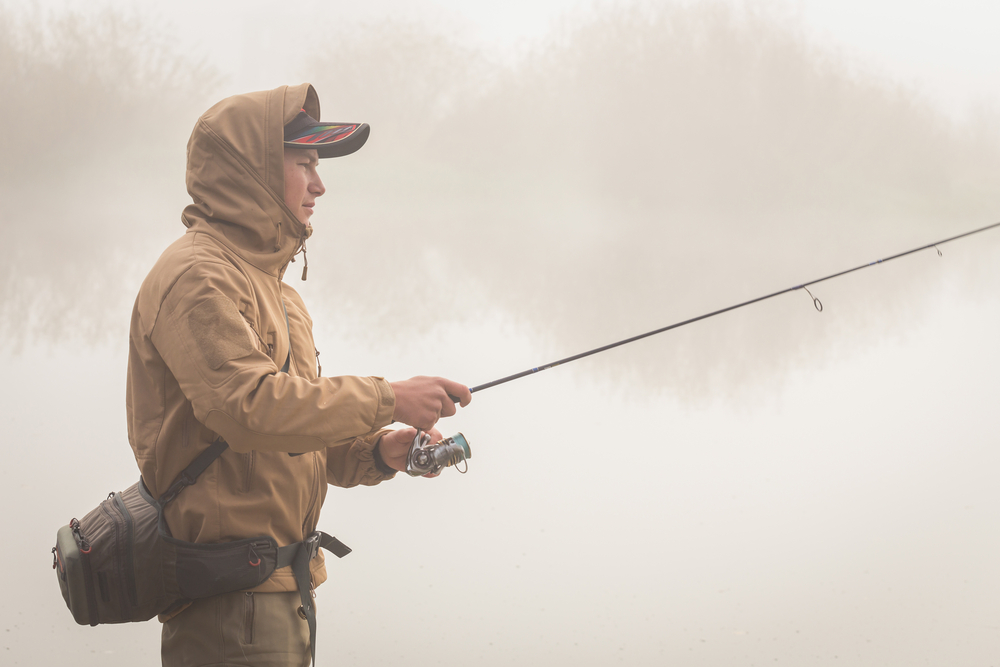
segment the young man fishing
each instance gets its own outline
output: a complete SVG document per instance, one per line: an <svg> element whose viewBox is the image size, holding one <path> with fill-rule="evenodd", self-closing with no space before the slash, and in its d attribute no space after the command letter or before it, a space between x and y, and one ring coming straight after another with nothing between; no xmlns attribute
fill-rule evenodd
<svg viewBox="0 0 1000 667"><path fill-rule="evenodd" d="M202 474L165 506L165 518L173 538L201 544L218 544L268 534L282 547L307 542L316 529L327 486L375 485L405 469L407 451L419 428L438 441L437 419L455 414L454 396L463 407L472 400L467 386L441 378L421 377L390 383L379 377L321 377L309 314L299 294L282 280L289 263L301 252L304 278L306 242L313 230L309 219L325 189L316 169L320 159L343 156L360 149L370 133L367 124L322 124L317 93L308 83L231 97L213 106L197 122L188 145L187 187L193 201L181 215L188 232L166 249L141 286L131 321L127 393L129 439L146 487L158 499L193 461L217 441L229 444ZM162 665L307 665L310 661L309 597L301 591L292 567L280 567L257 587L207 597L162 616ZM327 579L322 549L313 549L306 577L310 590ZM413 427L384 430L393 421ZM373 280L379 280L383 271L373 266Z"/></svg>

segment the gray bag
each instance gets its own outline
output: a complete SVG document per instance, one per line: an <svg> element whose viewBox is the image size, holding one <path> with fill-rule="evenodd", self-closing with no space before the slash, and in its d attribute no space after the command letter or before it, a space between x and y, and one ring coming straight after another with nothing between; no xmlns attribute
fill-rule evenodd
<svg viewBox="0 0 1000 667"><path fill-rule="evenodd" d="M144 621L162 613L167 613L192 600L255 587L267 580L277 568L291 566L299 588L303 614L309 622L312 649L315 660L315 612L309 590L309 563L323 547L341 559L352 550L333 536L317 531L301 542L279 548L273 537L263 536L216 544L191 543L171 537L163 515L164 507L221 455L228 445L219 439L194 460L159 499L153 499L142 479L121 493L113 493L80 521L75 518L57 531L56 545L52 549L53 561L62 594L77 623L84 625Z"/></svg>

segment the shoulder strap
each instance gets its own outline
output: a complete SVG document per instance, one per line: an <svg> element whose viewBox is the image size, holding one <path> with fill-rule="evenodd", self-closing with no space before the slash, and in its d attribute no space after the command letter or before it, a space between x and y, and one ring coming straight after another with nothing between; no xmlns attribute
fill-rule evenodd
<svg viewBox="0 0 1000 667"><path fill-rule="evenodd" d="M207 468L213 462L219 457L228 446L226 442L220 438L214 442L188 465L179 475L165 493L157 500L161 508L171 501L186 487L194 483L197 479Z"/></svg>

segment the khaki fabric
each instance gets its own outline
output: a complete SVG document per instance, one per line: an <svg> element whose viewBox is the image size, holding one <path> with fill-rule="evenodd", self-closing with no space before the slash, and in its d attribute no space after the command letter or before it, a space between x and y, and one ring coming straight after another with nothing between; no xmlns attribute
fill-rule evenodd
<svg viewBox="0 0 1000 667"><path fill-rule="evenodd" d="M388 383L380 377L318 377L310 314L297 292L281 279L294 255L303 251L312 229L295 219L283 201L283 125L303 108L319 119L319 100L311 86L306 84L227 98L199 118L188 145L187 188L194 201L181 214L187 232L165 250L141 286L132 314L127 389L128 435L143 479L154 496L161 495L181 471L219 435L230 445L224 454L166 508L166 521L174 537L193 542L215 543L262 535L274 536L280 546L298 542L315 530L328 483L340 486L373 485L389 477L375 469L372 450L382 428L391 422L395 399ZM297 591L290 568L282 568L256 591ZM313 585L319 585L326 577L322 554L312 562ZM280 371L288 359L288 372Z"/></svg>
<svg viewBox="0 0 1000 667"><path fill-rule="evenodd" d="M164 623L161 632L161 659L163 667L305 667L310 663L308 623L297 614L300 601L297 593L264 593L236 592L197 601L184 613Z"/></svg>

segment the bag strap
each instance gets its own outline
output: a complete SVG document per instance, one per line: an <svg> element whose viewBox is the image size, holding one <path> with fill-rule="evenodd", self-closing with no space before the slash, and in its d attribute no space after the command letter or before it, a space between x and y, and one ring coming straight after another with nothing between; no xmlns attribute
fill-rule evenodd
<svg viewBox="0 0 1000 667"><path fill-rule="evenodd" d="M178 495L184 488L195 483L197 479L207 468L213 462L223 453L228 446L226 442L220 438L214 442L188 465L178 476L173 483L157 501L161 509Z"/></svg>
<svg viewBox="0 0 1000 667"><path fill-rule="evenodd" d="M315 531L304 541L278 548L276 569L290 565L300 594L301 605L298 612L304 616L308 623L310 635L310 644L312 660L311 664L315 665L316 637L316 615L312 595L310 568L310 562L318 553L320 547L326 549L341 559L351 552L350 548L336 538L321 531Z"/></svg>
<svg viewBox="0 0 1000 667"><path fill-rule="evenodd" d="M186 487L194 483L210 464L216 460L229 445L220 437L189 464L179 475L167 490L157 501L161 508L171 501ZM289 346L288 354L280 372L288 373L290 366L291 338L289 320L284 300L282 298L282 303L288 336Z"/></svg>
<svg viewBox="0 0 1000 667"><path fill-rule="evenodd" d="M194 483L210 464L216 460L229 445L220 437L197 457L184 469L167 490L158 500L161 509L172 500L186 487ZM282 304L288 337L289 348L287 356L281 371L287 373L290 367L291 338L289 320L286 306L282 298Z"/></svg>

